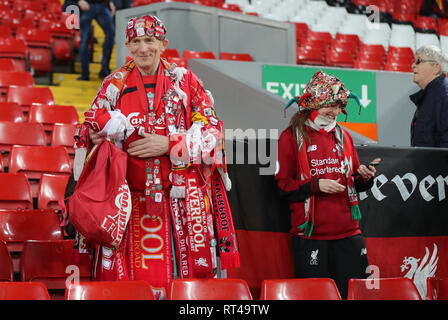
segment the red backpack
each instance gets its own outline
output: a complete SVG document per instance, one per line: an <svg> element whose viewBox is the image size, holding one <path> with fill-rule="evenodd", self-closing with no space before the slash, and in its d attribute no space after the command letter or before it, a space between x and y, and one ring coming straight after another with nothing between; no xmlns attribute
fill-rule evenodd
<svg viewBox="0 0 448 320"><path fill-rule="evenodd" d="M73 193L68 199L67 208L69 219L79 233L85 237L88 243L97 244L109 247L118 247L123 238L126 227L130 217L132 208L130 191L126 180L127 160L127 153L117 148L119 147L104 139L93 148L83 169Z"/></svg>

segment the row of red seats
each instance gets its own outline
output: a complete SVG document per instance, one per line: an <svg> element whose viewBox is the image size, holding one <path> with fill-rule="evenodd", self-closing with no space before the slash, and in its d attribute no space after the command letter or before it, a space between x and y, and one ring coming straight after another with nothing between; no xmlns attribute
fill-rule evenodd
<svg viewBox="0 0 448 320"><path fill-rule="evenodd" d="M52 12L61 11L62 9L61 0L45 0L41 1L23 0L0 0L0 9L12 9L20 11L30 10L37 11Z"/></svg>
<svg viewBox="0 0 448 320"><path fill-rule="evenodd" d="M404 48L389 46L387 53L383 45L370 45L362 43L357 35L343 34L339 33L333 38L329 32L317 32L310 30L305 23L296 23L297 41L297 63L302 64L323 65L361 69L367 69L408 72L412 71L411 65L414 58L414 54L411 48Z"/></svg>
<svg viewBox="0 0 448 320"><path fill-rule="evenodd" d="M247 284L244 280L238 279L174 279L170 281L167 300L253 300ZM142 280L129 280L127 281L84 281L69 284L65 291L65 300L155 300L151 285L147 282ZM325 278L311 278L307 279L296 279L264 280L262 284L262 292L260 300L340 300L340 296L332 279ZM405 278L384 278L375 280L379 283L379 289L368 289L368 280L360 279L350 279L348 300L420 300L420 296L412 280ZM50 296L47 287L40 281L32 282L0 282L1 293L0 299L19 300L49 300ZM448 278L428 278L428 300L447 299L448 285Z"/></svg>
<svg viewBox="0 0 448 320"><path fill-rule="evenodd" d="M174 48L168 48L163 52L162 57L166 58L170 63L175 62L178 66L187 67L189 59L216 59L216 56L213 51L201 51L187 50L183 50L182 57L181 56L178 49ZM245 61L250 62L254 61L250 54L244 53L240 53L220 52L219 59L222 60Z"/></svg>
<svg viewBox="0 0 448 320"><path fill-rule="evenodd" d="M155 3L166 2L185 2L193 4L214 7L221 9L237 12L241 13L243 12L239 5L237 4L226 3L224 0L168 0L134 0L133 3L133 7L147 5Z"/></svg>

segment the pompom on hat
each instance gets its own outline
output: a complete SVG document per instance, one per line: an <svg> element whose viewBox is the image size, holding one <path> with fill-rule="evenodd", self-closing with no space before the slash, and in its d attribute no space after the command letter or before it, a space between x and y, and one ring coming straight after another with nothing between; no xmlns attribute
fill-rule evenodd
<svg viewBox="0 0 448 320"><path fill-rule="evenodd" d="M285 112L293 103L297 103L299 107L299 113L308 110L314 110L333 105L337 103L341 103L342 114L343 112L347 116L346 108L349 98L353 98L358 104L360 108L359 113L361 112L361 104L357 95L346 89L346 88L342 81L335 76L327 74L322 71L318 71L313 76L306 86L301 96L297 96L290 100L284 108Z"/></svg>
<svg viewBox="0 0 448 320"><path fill-rule="evenodd" d="M126 32L126 39L127 43L137 37L146 35L150 37L154 36L156 38L162 42L166 37L166 29L162 21L155 16L147 15L146 16L131 18L128 22Z"/></svg>

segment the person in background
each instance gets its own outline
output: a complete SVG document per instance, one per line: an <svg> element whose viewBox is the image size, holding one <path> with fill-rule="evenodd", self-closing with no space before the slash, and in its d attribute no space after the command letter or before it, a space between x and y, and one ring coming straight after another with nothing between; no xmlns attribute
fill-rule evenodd
<svg viewBox="0 0 448 320"><path fill-rule="evenodd" d="M448 147L448 80L446 75L448 68L448 57L438 46L422 46L416 51L414 60L412 64L412 68L414 76L413 81L422 89L410 96L411 101L416 105L416 110L411 123L411 146L418 147Z"/></svg>
<svg viewBox="0 0 448 320"><path fill-rule="evenodd" d="M435 18L436 20L439 18L447 18L448 16L448 1L446 0L423 0L422 5L420 11L420 15L427 16L431 16Z"/></svg>
<svg viewBox="0 0 448 320"><path fill-rule="evenodd" d="M117 11L123 9L131 8L132 6L133 0L114 0L114 3Z"/></svg>
<svg viewBox="0 0 448 320"><path fill-rule="evenodd" d="M231 186L225 162L223 142L223 125L215 113L210 92L204 89L203 84L196 75L189 70L169 63L160 56L168 45L165 26L156 16L148 15L129 19L126 30L126 46L132 59L115 72L105 78L90 109L85 112L85 120L78 133L75 153L74 170L75 181L79 177L85 158L91 148L105 137L111 139L128 154L126 178L131 192L132 212L120 249L114 250L103 247L96 248L96 280L146 280L152 285L156 298L166 298L167 288L171 278L211 278L217 276L218 269L227 269L239 266L239 256L236 236L226 192Z"/></svg>
<svg viewBox="0 0 448 320"><path fill-rule="evenodd" d="M301 97L294 97L285 108L296 102L299 106L299 111L292 116L289 127L282 132L278 142L278 170L275 177L281 195L290 203L291 217L291 238L295 277L300 278L333 278L344 300L347 295L349 278L366 278L368 262L365 242L360 230L358 221L362 217L358 205L357 193L371 188L376 171L374 165L361 165L350 134L337 123L336 118L342 112L346 114L346 107L349 97L355 97L338 78L318 70L314 75L305 88ZM376 157L372 162L376 165L382 160Z"/></svg>
<svg viewBox="0 0 448 320"><path fill-rule="evenodd" d="M113 16L116 10L114 2L111 0L66 0L63 7L64 11L69 5L77 5L80 10L80 19L79 23L80 27L80 38L81 36L79 52L81 63L81 74L78 80L90 80L90 75L89 66L91 59L89 49L89 43L91 36L91 28L93 19L96 20L102 29L105 35L103 46L101 69L99 72L98 76L101 80L110 73L109 65L114 44L115 28Z"/></svg>

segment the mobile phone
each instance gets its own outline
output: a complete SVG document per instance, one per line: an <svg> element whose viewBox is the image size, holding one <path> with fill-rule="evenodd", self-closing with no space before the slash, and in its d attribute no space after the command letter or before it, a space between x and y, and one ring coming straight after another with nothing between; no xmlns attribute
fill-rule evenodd
<svg viewBox="0 0 448 320"><path fill-rule="evenodd" d="M376 167L376 166L380 165L380 162L378 162L372 163L374 162L368 164L370 165L367 166L372 166Z"/></svg>

